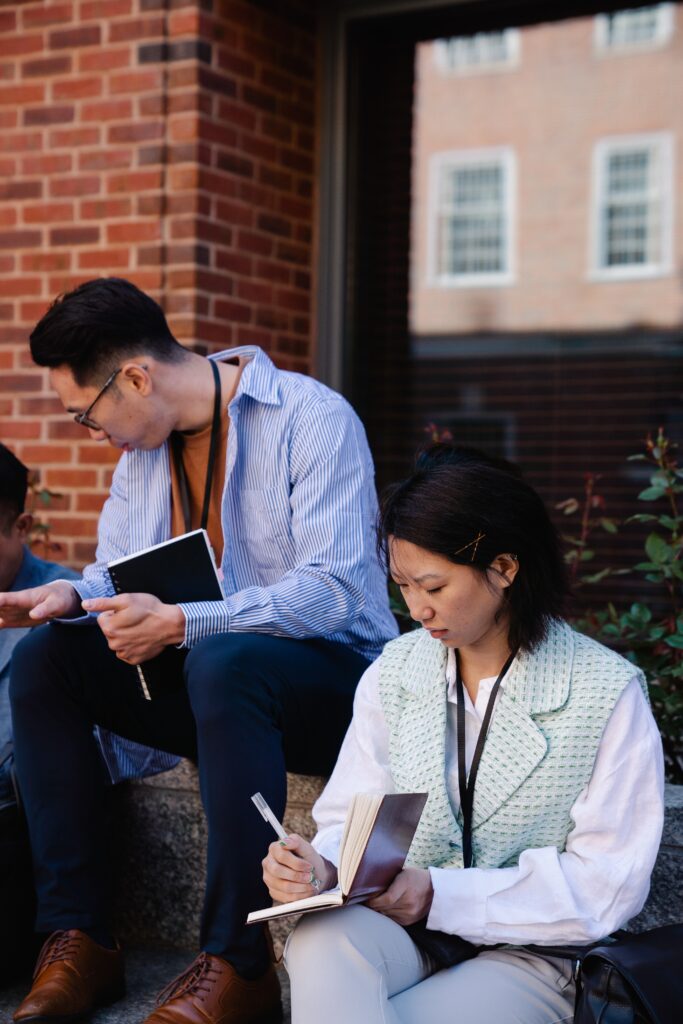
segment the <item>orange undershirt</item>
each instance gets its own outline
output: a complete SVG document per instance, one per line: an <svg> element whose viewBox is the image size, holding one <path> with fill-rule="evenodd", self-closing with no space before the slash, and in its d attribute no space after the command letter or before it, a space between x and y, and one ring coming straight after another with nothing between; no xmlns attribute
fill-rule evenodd
<svg viewBox="0 0 683 1024"><path fill-rule="evenodd" d="M187 480L190 505L191 530L200 528L212 425L210 422L204 429L190 433L178 432L182 445L182 461ZM217 445L210 497L207 530L218 567L221 563L224 544L221 516L221 500L224 486L229 422L227 407L235 392L239 378L238 374L234 389L228 397L221 399L222 412L220 437ZM169 445L171 477L171 512L172 516L171 531L174 537L186 532L181 500L179 479Z"/></svg>

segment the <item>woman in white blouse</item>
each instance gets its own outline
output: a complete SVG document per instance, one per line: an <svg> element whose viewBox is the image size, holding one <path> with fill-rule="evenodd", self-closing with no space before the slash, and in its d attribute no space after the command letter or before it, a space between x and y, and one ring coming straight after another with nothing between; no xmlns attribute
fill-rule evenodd
<svg viewBox="0 0 683 1024"><path fill-rule="evenodd" d="M571 961L522 947L589 943L620 927L644 905L660 838L663 815L663 773L660 739L648 705L643 676L630 662L574 631L561 618L567 582L557 536L540 498L513 466L467 449L438 444L422 455L411 478L392 488L381 505L379 541L412 617L423 627L391 642L359 682L352 721L333 774L313 811L319 831L311 844L297 836L272 844L264 861L264 878L274 899L286 902L335 885L338 848L348 805L355 792L427 791L430 795L405 866L388 889L365 904L304 916L289 940L285 959L292 981L292 1024L552 1024L573 1019L574 988ZM483 947L474 958L443 968L430 940L446 934Z"/></svg>

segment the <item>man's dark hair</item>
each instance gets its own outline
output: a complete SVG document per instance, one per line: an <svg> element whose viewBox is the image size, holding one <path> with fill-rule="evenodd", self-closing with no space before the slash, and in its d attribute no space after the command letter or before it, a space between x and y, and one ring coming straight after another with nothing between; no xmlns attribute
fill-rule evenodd
<svg viewBox="0 0 683 1024"><path fill-rule="evenodd" d="M4 445L0 443L0 532L8 535L13 524L17 518L24 510L28 481L28 471L25 465Z"/></svg>
<svg viewBox="0 0 683 1024"><path fill-rule="evenodd" d="M519 568L513 583L504 592L510 619L509 641L512 648L531 650L545 637L549 624L562 615L568 591L568 579L557 532L539 495L523 478L520 469L507 461L490 457L476 449L439 443L419 454L414 472L409 478L389 488L382 497L378 522L378 542L380 553L388 566L390 537L405 540L458 564L468 565L483 575L498 555L508 553L517 556Z"/></svg>
<svg viewBox="0 0 683 1024"><path fill-rule="evenodd" d="M31 354L37 365L51 367L68 366L78 386L102 382L121 361L144 352L164 362L181 362L187 352L171 334L163 310L153 299L127 280L111 277L92 280L58 297L34 329L30 337Z"/></svg>

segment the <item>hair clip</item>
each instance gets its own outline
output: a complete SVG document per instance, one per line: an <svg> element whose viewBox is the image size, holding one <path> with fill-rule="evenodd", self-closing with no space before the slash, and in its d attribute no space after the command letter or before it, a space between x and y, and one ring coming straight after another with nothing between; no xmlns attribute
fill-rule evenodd
<svg viewBox="0 0 683 1024"><path fill-rule="evenodd" d="M479 532L476 538L453 553L453 557L454 557L472 547L474 547L470 560L472 562L474 561L480 541L485 538L486 534L482 532Z"/></svg>

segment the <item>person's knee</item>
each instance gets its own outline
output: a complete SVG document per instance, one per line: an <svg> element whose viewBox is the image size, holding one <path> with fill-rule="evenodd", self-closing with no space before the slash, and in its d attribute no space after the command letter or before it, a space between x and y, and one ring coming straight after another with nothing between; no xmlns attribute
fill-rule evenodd
<svg viewBox="0 0 683 1024"><path fill-rule="evenodd" d="M259 636L251 634L225 633L212 636L200 642L189 652L185 666L188 693L193 712L198 721L205 715L215 717L222 709L228 714L261 700L264 688L259 666L261 659L259 649Z"/></svg>
<svg viewBox="0 0 683 1024"><path fill-rule="evenodd" d="M289 937L285 948L284 959L288 971L316 971L319 964L322 971L331 962L338 962L344 955L344 950L354 948L363 932L363 912L368 908L356 907L348 907L341 910L334 910L303 916Z"/></svg>
<svg viewBox="0 0 683 1024"><path fill-rule="evenodd" d="M40 695L48 680L48 674L45 670L54 650L56 637L54 628L47 624L30 631L12 650L9 689L10 702L14 709Z"/></svg>

